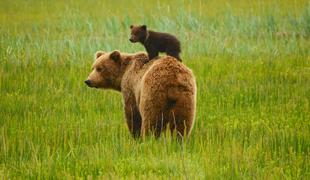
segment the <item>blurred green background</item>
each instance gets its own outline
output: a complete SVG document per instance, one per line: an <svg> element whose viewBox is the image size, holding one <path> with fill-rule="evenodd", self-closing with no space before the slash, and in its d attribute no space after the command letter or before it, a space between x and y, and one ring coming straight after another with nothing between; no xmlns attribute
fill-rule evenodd
<svg viewBox="0 0 310 180"><path fill-rule="evenodd" d="M310 56L310 2L306 0L284 0L260 1L238 0L226 1L222 0L194 1L135 1L131 0L77 1L32 1L15 1L1 0L0 6L0 177L5 179L10 178L32 179L63 178L86 178L163 179L242 179L308 179L310 175ZM163 137L158 140L151 138L144 142L132 140L124 120L121 94L111 91L104 91L87 88L83 83L91 69L94 53L98 50L110 51L118 49L124 52L134 52L144 50L141 45L129 43L130 24L145 24L151 29L176 35L182 42L182 58L185 64L193 70L197 83L197 105L196 122L191 137L187 143L182 145L167 137Z"/></svg>

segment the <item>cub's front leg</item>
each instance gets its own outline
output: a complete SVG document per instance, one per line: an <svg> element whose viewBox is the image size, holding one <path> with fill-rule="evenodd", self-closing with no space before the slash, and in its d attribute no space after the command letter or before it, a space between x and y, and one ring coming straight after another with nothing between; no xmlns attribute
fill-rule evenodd
<svg viewBox="0 0 310 180"><path fill-rule="evenodd" d="M146 47L147 52L148 54L149 60L153 60L152 59L157 57L159 55L159 51L154 47L150 46L151 47Z"/></svg>

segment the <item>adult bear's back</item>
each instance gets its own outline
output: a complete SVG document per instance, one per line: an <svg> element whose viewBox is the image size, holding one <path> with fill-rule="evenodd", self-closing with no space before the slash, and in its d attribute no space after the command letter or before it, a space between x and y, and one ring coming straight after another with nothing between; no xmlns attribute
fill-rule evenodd
<svg viewBox="0 0 310 180"><path fill-rule="evenodd" d="M168 56L164 56L156 60L149 65L143 75L139 89L139 108L142 118L145 123L146 129L150 129L147 127L155 128L158 135L164 129L166 124L170 123L170 127L172 131L176 129L179 135L189 134L193 125L196 102L196 85L194 76L189 68L172 57ZM158 124L162 124L159 127ZM160 130L157 128L160 127Z"/></svg>

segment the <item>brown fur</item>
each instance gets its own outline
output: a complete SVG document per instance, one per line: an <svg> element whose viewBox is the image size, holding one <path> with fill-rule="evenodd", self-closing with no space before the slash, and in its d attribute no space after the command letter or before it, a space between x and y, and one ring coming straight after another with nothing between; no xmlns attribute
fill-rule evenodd
<svg viewBox="0 0 310 180"><path fill-rule="evenodd" d="M158 56L160 51L161 52L165 52L170 56L174 57L180 61L182 61L179 55L181 51L181 46L179 40L174 36L170 34L166 33L157 32L149 30L146 29L148 28L144 25L140 26L136 26L130 25L131 30L131 34L130 41L134 43L136 42L140 42L145 48L148 54L150 60Z"/></svg>
<svg viewBox="0 0 310 180"><path fill-rule="evenodd" d="M149 59L145 53L130 54L120 53L118 50L111 53L105 53L98 56L93 66L93 70L89 76L87 84L91 87L110 88L121 92L123 96L126 121L130 131L134 137L144 136L150 133L155 134L156 138L160 136L161 132L166 130L168 124L172 132L176 130L179 137L190 134L194 121L196 98L196 86L194 77L190 69L172 57L167 56L144 63ZM98 68L102 68L100 73L97 70Z"/></svg>

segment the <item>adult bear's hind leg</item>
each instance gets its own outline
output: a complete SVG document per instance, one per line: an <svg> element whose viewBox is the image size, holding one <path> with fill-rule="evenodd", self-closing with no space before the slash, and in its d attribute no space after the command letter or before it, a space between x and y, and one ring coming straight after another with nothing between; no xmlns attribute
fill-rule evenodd
<svg viewBox="0 0 310 180"><path fill-rule="evenodd" d="M160 137L161 132L165 130L167 122L167 120L163 111L165 104L165 97L160 96L156 98L156 94L152 94L154 95L152 97L148 95L144 96L141 100L139 105L139 109L141 114L142 121L141 128L141 135L144 137L150 134L154 134L156 138Z"/></svg>
<svg viewBox="0 0 310 180"><path fill-rule="evenodd" d="M169 120L170 128L172 134L175 130L176 132L178 137L183 139L183 138L188 136L191 132L194 123L195 109L195 95L190 92L182 92L182 93L176 101L175 105L171 110L171 115Z"/></svg>

